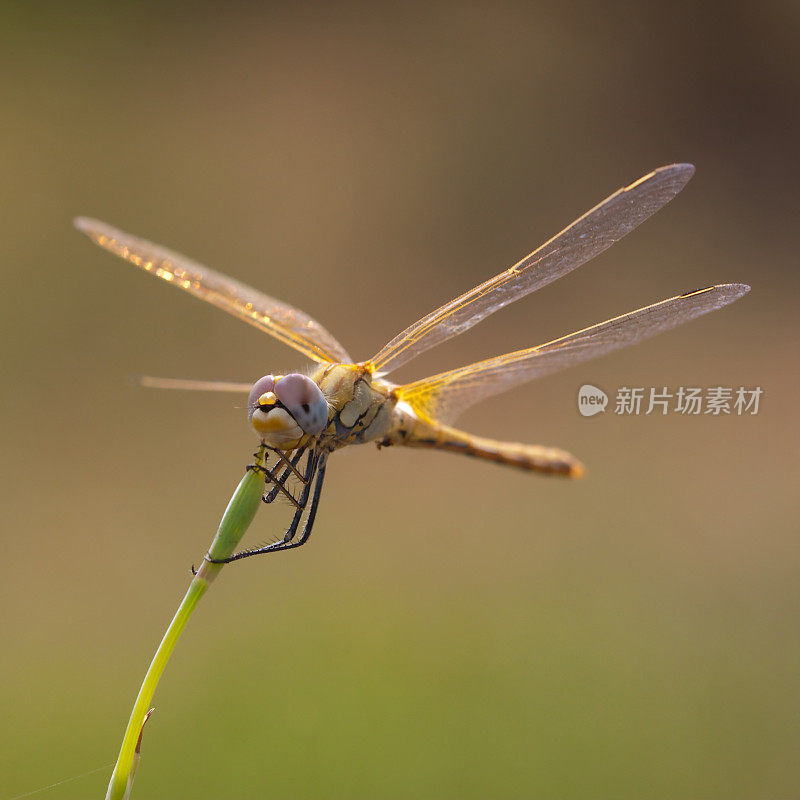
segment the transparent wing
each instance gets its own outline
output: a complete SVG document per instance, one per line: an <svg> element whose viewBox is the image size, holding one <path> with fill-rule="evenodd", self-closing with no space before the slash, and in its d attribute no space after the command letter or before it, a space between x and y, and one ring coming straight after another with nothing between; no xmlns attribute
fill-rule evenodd
<svg viewBox="0 0 800 800"><path fill-rule="evenodd" d="M77 218L74 225L100 246L146 271L241 319L279 339L317 362L336 362L351 363L352 359L343 347L324 327L301 311L233 279L197 263L182 255L93 219Z"/></svg>
<svg viewBox="0 0 800 800"><path fill-rule="evenodd" d="M417 411L431 419L449 424L462 412L477 402L528 381L566 368L603 354L638 342L682 324L696 317L723 307L744 295L751 288L743 284L724 284L697 290L659 302L600 323L542 345L521 350L456 369L400 387L398 395Z"/></svg>
<svg viewBox="0 0 800 800"><path fill-rule="evenodd" d="M685 185L695 172L692 164L675 164L657 169L614 193L515 265L453 300L416 322L393 339L370 360L375 370L386 374L430 348L467 330L491 314L564 275L601 253L669 202Z"/></svg>
<svg viewBox="0 0 800 800"><path fill-rule="evenodd" d="M168 378L144 375L134 377L135 382L139 385L146 388L195 391L206 391L247 394L252 390L253 383L221 381L173 378Z"/></svg>

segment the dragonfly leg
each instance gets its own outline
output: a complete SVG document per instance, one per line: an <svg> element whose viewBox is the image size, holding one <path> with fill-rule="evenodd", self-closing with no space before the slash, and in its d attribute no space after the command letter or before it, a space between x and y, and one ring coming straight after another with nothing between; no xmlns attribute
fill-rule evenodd
<svg viewBox="0 0 800 800"><path fill-rule="evenodd" d="M311 534L320 498L325 473L327 454L318 455L310 452L304 476L304 487L291 523L284 536L280 541L254 549L242 551L224 559L211 559L207 555L205 559L213 563L227 563L256 555L277 552L298 547L307 542ZM314 488L309 511L305 521L301 535L295 542L294 539L311 491L312 483Z"/></svg>
<svg viewBox="0 0 800 800"><path fill-rule="evenodd" d="M301 536L300 544L305 542L310 534L306 535L306 530L309 526L309 518L313 526L313 519L315 515L325 471L325 460L327 456L315 455L313 469L306 469L306 480L301 497L305 508L315 475L316 481L310 509ZM277 543L279 549L284 549L294 539L302 515L296 512L292 521L281 542ZM294 546L299 546L297 542Z"/></svg>
<svg viewBox="0 0 800 800"><path fill-rule="evenodd" d="M320 499L326 468L325 457L323 456L318 467L315 485L314 492L308 514L300 538L296 541L286 541L276 549L281 550L285 550L300 547L308 541L311 535Z"/></svg>
<svg viewBox="0 0 800 800"><path fill-rule="evenodd" d="M268 504L273 502L281 491L280 486L285 486L286 481L292 473L303 483L307 483L306 477L297 470L297 465L308 448L301 448L297 452L289 461L284 454L279 451L276 451L279 456L287 465L283 472L279 475L273 487L263 497L263 502ZM312 455L309 454L309 460Z"/></svg>
<svg viewBox="0 0 800 800"><path fill-rule="evenodd" d="M298 450L296 455L290 460L284 452L277 448L273 450L277 456L279 460L283 462L287 467L289 471L293 473L296 478L302 482L306 482L304 475L298 470L296 465L299 461L302 454L307 448L307 446Z"/></svg>
<svg viewBox="0 0 800 800"><path fill-rule="evenodd" d="M316 471L320 456L310 451L308 458L304 475L302 476L303 488L298 503L298 507L294 514L291 522L282 540L266 547L274 547L291 541L294 537L307 504L313 478Z"/></svg>
<svg viewBox="0 0 800 800"><path fill-rule="evenodd" d="M285 481L288 477L288 473L286 470L284 475L276 476L275 472L264 465L249 465L246 470L256 470L262 473L265 477L265 482L274 484L273 490L267 495L262 496L262 500L266 502L272 502L279 491L281 493L300 510L299 502L290 491L284 485ZM267 501L267 497L272 498Z"/></svg>

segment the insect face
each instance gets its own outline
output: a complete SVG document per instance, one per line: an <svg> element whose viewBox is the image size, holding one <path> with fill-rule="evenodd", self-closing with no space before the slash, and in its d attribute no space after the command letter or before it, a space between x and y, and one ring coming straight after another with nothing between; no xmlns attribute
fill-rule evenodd
<svg viewBox="0 0 800 800"><path fill-rule="evenodd" d="M254 384L249 396L248 407L250 422L262 440L269 446L290 449L306 435L316 435L324 429L328 421L328 405L319 387L307 376L297 373L292 373L285 376L264 376Z"/></svg>

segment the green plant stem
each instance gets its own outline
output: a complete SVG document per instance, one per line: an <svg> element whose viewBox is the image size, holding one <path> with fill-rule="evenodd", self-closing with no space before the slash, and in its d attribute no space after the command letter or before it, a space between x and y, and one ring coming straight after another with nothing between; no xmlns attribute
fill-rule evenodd
<svg viewBox="0 0 800 800"><path fill-rule="evenodd" d="M108 786L106 800L127 800L130 795L137 759L137 745L148 710L159 680L181 634L200 599L221 570L223 564L214 564L204 559L200 568L193 578L181 603L166 631L151 662L134 704L124 736L118 758ZM222 559L231 555L247 529L260 505L264 484L264 475L259 469L250 469L243 478L230 500L208 553L211 558ZM262 447L256 455L255 464L260 467L264 461L264 452Z"/></svg>

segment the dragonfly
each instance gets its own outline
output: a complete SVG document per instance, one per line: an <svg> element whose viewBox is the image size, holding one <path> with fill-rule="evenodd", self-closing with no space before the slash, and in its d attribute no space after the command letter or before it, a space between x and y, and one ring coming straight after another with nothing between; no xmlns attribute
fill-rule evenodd
<svg viewBox="0 0 800 800"><path fill-rule="evenodd" d="M295 507L285 535L270 544L240 551L216 564L299 547L309 541L317 514L329 455L348 445L370 443L449 451L547 475L581 477L585 468L574 456L557 448L482 438L453 426L459 415L474 404L532 380L641 341L734 302L751 289L743 283L718 284L690 291L590 326L548 342L480 361L401 385L391 382L387 376L425 351L464 332L497 311L565 275L609 248L675 197L695 173L692 164L671 164L654 170L609 196L517 263L424 316L396 336L367 361L355 361L325 327L300 310L177 253L93 219L77 218L74 225L101 247L157 277L233 315L295 349L316 364L311 371L264 376L252 383L144 377L143 385L163 388L248 393L248 420L268 458L260 468L265 477L264 502L271 503L281 494Z"/></svg>

